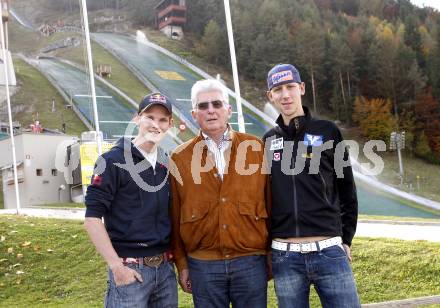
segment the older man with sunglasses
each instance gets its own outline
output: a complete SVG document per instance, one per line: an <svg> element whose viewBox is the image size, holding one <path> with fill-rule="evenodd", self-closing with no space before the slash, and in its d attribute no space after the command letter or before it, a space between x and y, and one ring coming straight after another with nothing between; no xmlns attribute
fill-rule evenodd
<svg viewBox="0 0 440 308"><path fill-rule="evenodd" d="M268 245L267 221L269 208L266 202L267 174L263 168L264 146L257 137L234 131L228 123L232 111L228 101L228 94L225 87L217 80L203 80L195 83L192 89L191 98L193 107L192 116L199 125L201 130L198 136L177 148L171 158L175 168L171 179L172 195L172 247L179 274L179 283L185 292L192 293L195 307L222 307L229 308L231 303L233 307L267 307L267 283L266 256ZM249 173L252 165L254 169Z"/></svg>

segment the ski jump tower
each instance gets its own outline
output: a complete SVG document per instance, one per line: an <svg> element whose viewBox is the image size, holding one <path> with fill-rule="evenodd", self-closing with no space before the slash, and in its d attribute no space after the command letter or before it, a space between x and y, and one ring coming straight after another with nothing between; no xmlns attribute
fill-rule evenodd
<svg viewBox="0 0 440 308"><path fill-rule="evenodd" d="M183 38L183 32L182 28L186 23L187 20L186 15L186 5L185 0L161 0L155 8L156 12L156 27L168 36L175 39L179 39Z"/></svg>
<svg viewBox="0 0 440 308"><path fill-rule="evenodd" d="M9 76L8 80L10 86L17 86L16 80L11 54L9 50L8 31L8 26L10 2L9 0L0 0L1 6L1 13L4 32L4 36L6 53L6 59L3 59L3 54L4 53L0 52L0 86L5 86L5 77L3 65L4 66L6 62L8 65L8 72ZM1 41L0 44L1 46Z"/></svg>

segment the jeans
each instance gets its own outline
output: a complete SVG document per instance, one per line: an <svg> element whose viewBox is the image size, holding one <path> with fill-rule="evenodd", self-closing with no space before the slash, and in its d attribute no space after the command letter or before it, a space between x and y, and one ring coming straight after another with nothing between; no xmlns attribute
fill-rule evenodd
<svg viewBox="0 0 440 308"><path fill-rule="evenodd" d="M188 256L188 265L190 278L192 287L193 300L195 308L229 308L231 302L233 307L240 308L244 307L263 308L267 307L267 281L266 256L244 256L228 260L215 260L211 261L197 260Z"/></svg>
<svg viewBox="0 0 440 308"><path fill-rule="evenodd" d="M116 286L113 275L111 270L108 271L109 280L108 281L108 288L104 304L106 308L140 307L147 308L174 308L178 307L177 284L175 273L172 263L166 262L157 267L151 267L134 264L128 264L127 266L137 271L142 276L143 282L136 281L127 285Z"/></svg>
<svg viewBox="0 0 440 308"><path fill-rule="evenodd" d="M282 251L272 249L272 269L274 278L275 290L278 302L280 308L286 307L293 308L309 308L309 299L310 285L314 284L316 290L319 296L321 303L324 308L359 308L360 304L352 271L346 254L342 246L337 245L326 248L319 252L302 253L298 252Z"/></svg>

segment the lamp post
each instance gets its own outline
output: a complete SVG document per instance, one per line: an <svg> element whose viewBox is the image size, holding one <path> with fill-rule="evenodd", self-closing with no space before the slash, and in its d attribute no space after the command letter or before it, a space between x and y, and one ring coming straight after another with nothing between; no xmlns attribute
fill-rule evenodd
<svg viewBox="0 0 440 308"><path fill-rule="evenodd" d="M233 76L235 93L236 95L236 100L237 112L238 120L239 132L245 132L245 126L242 108L239 81L237 64L236 57L234 41L230 9L229 0L224 0L224 3L226 19L227 31L229 44L231 61Z"/></svg>
<svg viewBox="0 0 440 308"><path fill-rule="evenodd" d="M63 184L61 184L58 188L58 200L60 204L61 202L61 192L66 189L66 186Z"/></svg>
<svg viewBox="0 0 440 308"><path fill-rule="evenodd" d="M402 157L401 150L405 148L405 131L401 131L403 132L392 132L390 136L390 150L397 150L399 165L399 169L400 185L403 186L403 181L404 173Z"/></svg>

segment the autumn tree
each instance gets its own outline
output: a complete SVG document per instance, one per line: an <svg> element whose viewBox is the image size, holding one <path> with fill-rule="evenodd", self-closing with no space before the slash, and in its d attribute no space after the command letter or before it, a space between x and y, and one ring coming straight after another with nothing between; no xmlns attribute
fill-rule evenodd
<svg viewBox="0 0 440 308"><path fill-rule="evenodd" d="M353 121L359 124L363 136L370 139L377 140L389 140L390 133L396 129L397 123L395 118L391 112L392 105L390 100L378 99L373 99L369 100L363 97L357 97L354 104Z"/></svg>
<svg viewBox="0 0 440 308"><path fill-rule="evenodd" d="M432 95L428 89L423 95L419 95L417 99L415 107L415 111L421 122L424 128L424 132L427 138L431 149L438 154L440 154L440 120L439 116L440 112L440 103Z"/></svg>
<svg viewBox="0 0 440 308"><path fill-rule="evenodd" d="M439 19L436 25L435 30L435 43L434 41L435 46L430 56L430 73L432 89L432 92L435 98L440 99L440 19Z"/></svg>

